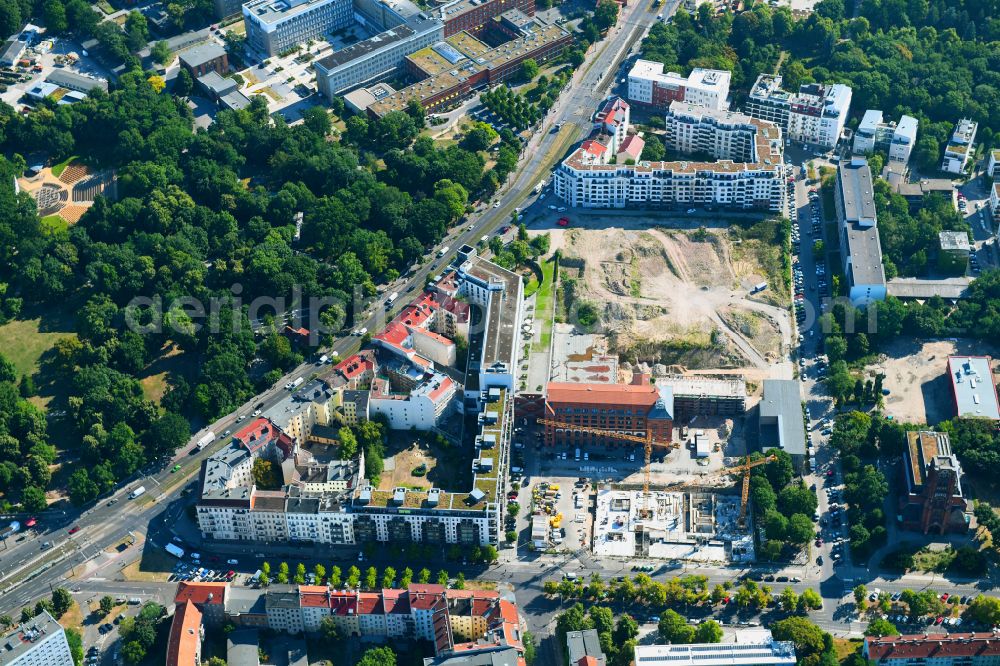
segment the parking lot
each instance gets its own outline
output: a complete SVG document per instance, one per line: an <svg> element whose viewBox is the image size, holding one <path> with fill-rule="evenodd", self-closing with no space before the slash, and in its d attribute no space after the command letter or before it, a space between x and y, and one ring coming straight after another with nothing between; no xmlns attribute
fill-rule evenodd
<svg viewBox="0 0 1000 666"><path fill-rule="evenodd" d="M0 72L7 77L2 80L6 88L0 95L0 100L19 110L28 101L25 96L28 90L57 70L63 70L107 81L110 73L89 55L84 55L83 49L76 43L68 39L51 37L45 34L44 28L28 25L21 32L21 38L26 40L30 43L20 58L24 65L16 65L12 68L1 68Z"/></svg>

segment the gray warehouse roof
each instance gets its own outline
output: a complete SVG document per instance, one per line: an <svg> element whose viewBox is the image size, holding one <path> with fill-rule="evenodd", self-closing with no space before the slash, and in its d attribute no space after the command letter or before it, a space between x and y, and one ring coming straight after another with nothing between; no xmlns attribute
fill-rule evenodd
<svg viewBox="0 0 1000 666"><path fill-rule="evenodd" d="M100 88L107 91L108 87L107 82L87 76L82 75L63 69L58 69L53 71L46 77L46 81L62 87L83 92L88 92L95 88Z"/></svg>
<svg viewBox="0 0 1000 666"><path fill-rule="evenodd" d="M424 666L516 666L518 662L518 655L516 649L512 648L501 649L468 653L459 653L451 656L439 658L429 657L424 659Z"/></svg>
<svg viewBox="0 0 1000 666"><path fill-rule="evenodd" d="M189 67L194 68L226 55L225 49L214 42L209 41L199 44L180 53L179 57L182 63Z"/></svg>
<svg viewBox="0 0 1000 666"><path fill-rule="evenodd" d="M1000 420L1000 409L989 356L951 356L948 360L948 367L957 416L978 417Z"/></svg>
<svg viewBox="0 0 1000 666"><path fill-rule="evenodd" d="M598 660L599 666L604 666L606 662L606 657L603 653L601 647L598 632L594 629L567 632L566 637L569 662L571 666L576 666L583 657L587 656L591 656Z"/></svg>
<svg viewBox="0 0 1000 666"><path fill-rule="evenodd" d="M845 222L852 223L876 224L877 215L874 200L873 186L871 173L866 160L862 158L854 158L849 162L840 164L839 175L840 193L844 209Z"/></svg>
<svg viewBox="0 0 1000 666"><path fill-rule="evenodd" d="M759 405L759 414L761 434L761 446L765 449L775 445L793 456L804 456L806 452L806 441L799 383L793 380L766 379L763 384L763 396Z"/></svg>
<svg viewBox="0 0 1000 666"><path fill-rule="evenodd" d="M851 285L880 284L885 284L885 276L879 235L877 227L862 228L856 225L848 225L846 230L848 253L851 259Z"/></svg>

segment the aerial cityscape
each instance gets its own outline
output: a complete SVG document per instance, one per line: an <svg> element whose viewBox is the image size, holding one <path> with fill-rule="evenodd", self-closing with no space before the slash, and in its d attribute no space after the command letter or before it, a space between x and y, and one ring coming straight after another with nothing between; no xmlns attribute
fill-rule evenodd
<svg viewBox="0 0 1000 666"><path fill-rule="evenodd" d="M0 414L0 666L994 666L1000 659L1000 486L993 474L1000 464L1000 0L0 0Z"/></svg>

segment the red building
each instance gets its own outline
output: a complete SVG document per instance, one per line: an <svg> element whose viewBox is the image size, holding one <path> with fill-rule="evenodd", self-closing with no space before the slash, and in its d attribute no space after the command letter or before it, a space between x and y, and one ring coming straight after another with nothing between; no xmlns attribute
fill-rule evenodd
<svg viewBox="0 0 1000 666"><path fill-rule="evenodd" d="M535 16L535 0L463 0L457 3L446 5L442 8L445 20L444 35L449 37L462 31L467 31L475 35L482 31L493 18L511 9L517 9L530 16Z"/></svg>
<svg viewBox="0 0 1000 666"><path fill-rule="evenodd" d="M952 451L947 433L929 431L911 432L907 433L907 446L904 452L903 478L904 492L900 499L899 511L904 529L919 531L925 534L965 533L969 528L972 516L962 489L960 463Z"/></svg>
<svg viewBox="0 0 1000 666"><path fill-rule="evenodd" d="M627 384L595 384L550 382L547 387L544 414L546 419L579 426L613 431L643 437L650 431L656 440L669 441L672 435L673 399L671 389L648 384L645 376L639 375L639 383ZM551 446L599 445L634 447L634 444L600 435L546 425L544 443Z"/></svg>

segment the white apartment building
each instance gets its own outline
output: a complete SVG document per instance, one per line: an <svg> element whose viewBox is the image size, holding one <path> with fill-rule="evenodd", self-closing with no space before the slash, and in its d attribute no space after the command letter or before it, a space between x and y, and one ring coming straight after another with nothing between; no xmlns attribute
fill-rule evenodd
<svg viewBox="0 0 1000 666"><path fill-rule="evenodd" d="M586 141L556 169L553 179L555 194L574 207L603 208L623 208L633 206L669 207L692 205L701 205L743 209L783 210L786 195L781 134L776 126L742 115L705 109L674 101L667 119L669 141L680 149L726 156L714 162L687 161L665 162L642 162L632 165L608 163L607 151L595 150L596 140Z"/></svg>
<svg viewBox="0 0 1000 666"><path fill-rule="evenodd" d="M759 128L749 116L734 112L714 110L690 103L676 101L671 103L665 118L665 142L668 148L687 154L707 153L717 159L738 162L752 162L756 160L756 144Z"/></svg>
<svg viewBox="0 0 1000 666"><path fill-rule="evenodd" d="M270 56L278 55L307 41L349 26L353 23L352 0L252 0L243 5L242 9L247 35L247 43L252 49Z"/></svg>
<svg viewBox="0 0 1000 666"><path fill-rule="evenodd" d="M870 110L866 111L854 135L853 150L854 154L866 154L879 150L886 150L890 162L896 162L904 165L908 162L916 141L918 122L916 118L906 115L901 116L899 123L884 122L881 110Z"/></svg>
<svg viewBox="0 0 1000 666"><path fill-rule="evenodd" d="M730 71L696 68L686 77L674 72L664 72L664 64L640 59L635 64L628 74L628 97L631 102L652 106L656 108L666 110L673 101L687 102L717 110L727 108L727 101L731 79Z"/></svg>
<svg viewBox="0 0 1000 666"><path fill-rule="evenodd" d="M992 149L987 161L986 175L995 181L1000 180L1000 149Z"/></svg>
<svg viewBox="0 0 1000 666"><path fill-rule="evenodd" d="M608 142L608 149L613 153L617 153L620 146L626 138L627 130L630 125L630 105L620 97L612 97L604 103L601 109L594 117L593 130L606 135L612 140Z"/></svg>
<svg viewBox="0 0 1000 666"><path fill-rule="evenodd" d="M41 614L5 634L0 642L0 663L4 666L74 666L74 662L63 627L44 609Z"/></svg>
<svg viewBox="0 0 1000 666"><path fill-rule="evenodd" d="M781 89L782 77L775 75L761 74L751 90L745 110L751 117L775 123L785 132L789 140L815 147L828 149L834 147L842 134L848 116L852 95L851 87L841 84L803 84L795 95Z"/></svg>
<svg viewBox="0 0 1000 666"><path fill-rule="evenodd" d="M806 84L800 87L800 92L790 98L787 133L790 140L811 146L827 149L833 148L839 140L845 126L852 96L851 88L842 84L825 85L819 84Z"/></svg>
<svg viewBox="0 0 1000 666"><path fill-rule="evenodd" d="M966 166L974 151L974 143L978 127L977 123L970 119L962 119L956 126L949 143L945 147L941 170L948 173L957 174L963 173Z"/></svg>

